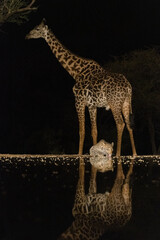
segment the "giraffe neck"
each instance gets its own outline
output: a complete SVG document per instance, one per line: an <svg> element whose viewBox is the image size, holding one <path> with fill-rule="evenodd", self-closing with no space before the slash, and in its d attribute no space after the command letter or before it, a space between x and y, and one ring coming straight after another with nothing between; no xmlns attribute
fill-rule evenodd
<svg viewBox="0 0 160 240"><path fill-rule="evenodd" d="M44 37L44 38L50 47L53 53L56 57L57 59L70 75L76 80L80 77L81 73L85 71L84 70L91 68L93 68L93 66L94 64L96 68L101 66L93 60L83 58L76 55L71 52L63 46L60 42L55 36L49 28Z"/></svg>

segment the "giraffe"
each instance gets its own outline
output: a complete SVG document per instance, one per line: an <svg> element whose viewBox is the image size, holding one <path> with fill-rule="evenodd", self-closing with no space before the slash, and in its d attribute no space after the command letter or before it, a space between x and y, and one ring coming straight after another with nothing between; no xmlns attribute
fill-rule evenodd
<svg viewBox="0 0 160 240"><path fill-rule="evenodd" d="M97 142L97 107L104 107L108 110L111 109L116 124L117 130L117 146L116 155L117 157L121 155L121 148L122 136L125 124L126 123L130 138L132 148L133 156L136 156L136 151L133 134L133 131L130 124L130 117L132 113L131 101L132 95L132 88L130 84L126 78L121 74L114 73L110 73L100 66L97 62L93 60L80 57L70 51L65 47L61 43L55 36L43 19L41 23L32 30L26 35L26 39L37 38L43 38L47 43L55 56L60 63L73 78L75 80L75 84L73 88L73 92L75 96L75 105L78 116L79 124L79 155L83 155L83 150L85 135L85 107L88 107L90 117L91 125L91 133L94 146ZM123 115L125 120L124 124Z"/></svg>
<svg viewBox="0 0 160 240"><path fill-rule="evenodd" d="M61 234L58 240L97 240L108 230L115 231L124 226L125 226L130 219L132 214L132 190L130 186L130 178L133 172L133 158L132 158L126 177L124 175L122 165L120 157L117 162L117 172L115 181L110 193L109 192L101 193L97 193L96 182L96 175L91 174L90 179L89 193L85 195L85 167L83 159L80 159L79 168L79 178L76 191L74 205L72 211L73 217L74 215L74 220L69 228L65 232Z"/></svg>

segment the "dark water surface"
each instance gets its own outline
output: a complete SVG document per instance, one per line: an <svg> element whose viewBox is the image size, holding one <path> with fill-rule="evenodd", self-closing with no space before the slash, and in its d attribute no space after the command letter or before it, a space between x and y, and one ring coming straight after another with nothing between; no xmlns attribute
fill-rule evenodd
<svg viewBox="0 0 160 240"><path fill-rule="evenodd" d="M78 170L79 162L78 158L49 157L9 156L2 156L0 159L0 240L26 240L57 239L71 224L73 220L72 212L78 179ZM108 231L99 239L114 240L136 240L160 240L160 156L155 158L147 157L136 159L133 170L133 175L130 181L132 189L132 215L130 221L123 227L117 231ZM114 172L97 173L97 185L98 193L104 193L106 190L111 191L113 185L116 177L116 163L114 163ZM86 192L88 191L91 167L88 159L85 159L86 164L85 173L85 182ZM130 159L125 159L122 164L125 175L128 171Z"/></svg>

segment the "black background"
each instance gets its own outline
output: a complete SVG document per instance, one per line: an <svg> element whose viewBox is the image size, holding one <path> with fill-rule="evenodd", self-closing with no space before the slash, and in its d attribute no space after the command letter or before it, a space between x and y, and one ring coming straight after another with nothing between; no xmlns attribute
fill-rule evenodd
<svg viewBox="0 0 160 240"><path fill-rule="evenodd" d="M1 91L0 98L0 153L76 153L78 150L78 121L74 104L74 97L72 91L74 81L70 75L60 65L43 39L31 40L25 40L25 35L45 17L48 25L60 41L69 49L80 56L94 59L101 64L104 64L114 56L118 56L136 49L143 49L147 46L154 46L160 44L160 5L158 0L136 0L132 1L120 0L93 1L81 0L73 0L67 1L61 0L41 0L37 1L38 8L37 12L31 14L29 21L19 26L15 24L9 23L2 26L0 36L0 68L1 74L0 87ZM105 134L108 127L115 126L111 112L98 111L98 120L99 124L106 122L106 130L99 127L99 139L104 138L110 141L116 141L116 126L112 136L107 137ZM87 113L86 129L87 138L85 152L91 146L90 127ZM150 153L148 139L146 139L139 150L142 154Z"/></svg>

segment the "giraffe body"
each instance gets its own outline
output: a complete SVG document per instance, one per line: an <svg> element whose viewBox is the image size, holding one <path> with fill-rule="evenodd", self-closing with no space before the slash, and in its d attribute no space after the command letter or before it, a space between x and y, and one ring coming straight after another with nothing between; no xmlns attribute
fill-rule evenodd
<svg viewBox="0 0 160 240"><path fill-rule="evenodd" d="M91 108L98 107L103 107L107 109L105 110L108 110L118 102L120 107L122 108L124 102L131 99L132 91L130 83L127 80L123 75L118 74L114 74L113 78L113 74L109 74L109 73L102 69L102 74L98 74L94 76L89 76L87 80L86 78L82 81L83 77L81 77L81 79L77 81L73 88L74 96L75 94L76 99L79 99L78 105L79 104L83 101L87 107ZM121 86L123 86L123 89L121 89Z"/></svg>
<svg viewBox="0 0 160 240"><path fill-rule="evenodd" d="M97 115L97 107L103 107L107 110L111 109L114 118L116 123L117 129L117 150L116 155L120 157L121 151L121 147L122 135L124 127L124 121L122 115L123 114L127 128L129 132L133 155L136 155L136 151L134 141L132 129L130 125L130 115L132 112L131 104L132 92L132 88L130 84L126 78L122 74L110 73L108 72L95 61L77 56L64 47L58 40L46 24L42 21L40 25L37 26L27 34L26 39L35 38L44 38L50 47L53 53L61 64L66 70L75 80L76 82L73 88L73 90L75 97L75 104L78 116L79 124L79 154L81 155L83 152L83 148L85 136L85 107L88 107L90 115L91 127L91 132L93 140L93 144L97 144L97 125L96 121Z"/></svg>

